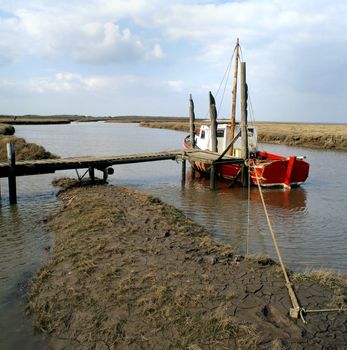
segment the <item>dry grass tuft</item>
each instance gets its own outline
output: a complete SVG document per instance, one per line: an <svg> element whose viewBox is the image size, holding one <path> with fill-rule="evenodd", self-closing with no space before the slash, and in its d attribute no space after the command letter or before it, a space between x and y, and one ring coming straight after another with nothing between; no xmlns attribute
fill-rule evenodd
<svg viewBox="0 0 347 350"><path fill-rule="evenodd" d="M309 270L304 273L292 273L292 281L303 281L312 280L318 282L322 286L334 290L328 306L335 308L347 309L347 280L346 276L334 271L322 269L316 269L314 270Z"/></svg>

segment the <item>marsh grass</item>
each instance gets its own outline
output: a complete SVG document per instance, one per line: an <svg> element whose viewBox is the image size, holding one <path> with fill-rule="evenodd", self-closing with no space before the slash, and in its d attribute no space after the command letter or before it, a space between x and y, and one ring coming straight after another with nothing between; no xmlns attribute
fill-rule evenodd
<svg viewBox="0 0 347 350"><path fill-rule="evenodd" d="M288 123L276 123L258 122L256 124L258 136L258 142L265 143L281 144L313 148L330 149L347 151L347 124L310 124ZM158 128L162 128L189 132L189 121L141 121L140 126L145 127ZM196 124L196 128L200 127L203 122L197 119Z"/></svg>
<svg viewBox="0 0 347 350"><path fill-rule="evenodd" d="M330 302L328 306L333 307L344 309L347 309L347 296L346 292L347 284L347 276L334 271L323 269L311 269L313 270L308 270L303 273L293 272L292 277L293 281L301 281L310 280L318 282L322 286L333 290L333 293Z"/></svg>
<svg viewBox="0 0 347 350"><path fill-rule="evenodd" d="M15 143L16 147L16 160L20 161L23 160L36 160L43 159L58 158L57 156L45 150L45 148L39 145L32 143L28 143L22 138L14 136L10 136L0 135L0 162L7 161L7 148L6 143Z"/></svg>

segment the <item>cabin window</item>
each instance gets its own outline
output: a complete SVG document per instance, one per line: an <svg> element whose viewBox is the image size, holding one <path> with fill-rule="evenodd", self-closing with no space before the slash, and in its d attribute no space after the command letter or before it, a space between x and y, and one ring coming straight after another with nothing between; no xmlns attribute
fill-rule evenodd
<svg viewBox="0 0 347 350"><path fill-rule="evenodd" d="M224 137L224 130L222 129L217 129L217 137L222 138Z"/></svg>
<svg viewBox="0 0 347 350"><path fill-rule="evenodd" d="M205 137L205 132L203 129L200 134L201 139L204 139Z"/></svg>

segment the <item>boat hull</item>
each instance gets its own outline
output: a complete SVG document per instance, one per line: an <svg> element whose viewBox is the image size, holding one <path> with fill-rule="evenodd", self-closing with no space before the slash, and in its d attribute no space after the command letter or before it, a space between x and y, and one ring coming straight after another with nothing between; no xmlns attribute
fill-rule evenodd
<svg viewBox="0 0 347 350"><path fill-rule="evenodd" d="M285 157L265 152L257 152L254 156L247 161L250 171L250 182L253 186L259 184L264 187L284 187L289 188L294 186L298 186L305 182L309 173L309 164L301 157L292 156L288 157ZM240 178L242 166L239 164L222 164L217 166L217 176L234 182L242 180ZM211 165L198 161L194 161L192 165L203 175L209 175ZM184 146L187 149L191 148L189 144L185 143Z"/></svg>

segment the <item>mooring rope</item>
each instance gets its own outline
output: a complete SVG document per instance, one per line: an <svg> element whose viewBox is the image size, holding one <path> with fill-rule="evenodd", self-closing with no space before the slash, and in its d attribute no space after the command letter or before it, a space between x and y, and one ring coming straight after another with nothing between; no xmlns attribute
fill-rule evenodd
<svg viewBox="0 0 347 350"><path fill-rule="evenodd" d="M246 242L246 255L250 254L249 253L249 239L250 221L250 167L248 167L248 195L247 212L248 210L247 219L247 225Z"/></svg>
<svg viewBox="0 0 347 350"><path fill-rule="evenodd" d="M290 299L293 307L290 311L290 315L295 318L300 317L305 324L306 322L304 316L304 309L300 305L293 288L293 286L289 278L279 249L275 233L272 226L264 199L257 172L255 166L254 167L254 161L251 161L248 165L253 167L253 171L257 180L257 183L261 200L266 218L269 229L279 262L285 279L285 284L287 288ZM253 163L252 166L251 162Z"/></svg>
<svg viewBox="0 0 347 350"><path fill-rule="evenodd" d="M267 222L269 229L275 248L280 264L286 283L287 290L293 307L290 311L290 316L296 318L300 317L303 323L307 323L304 316L309 313L335 312L347 312L347 308L336 308L314 309L306 309L300 305L293 289L293 286L289 278L278 246L276 236L271 223L266 206L263 195L258 175L253 160L249 161L249 168L253 167L253 172L256 178L259 191Z"/></svg>

